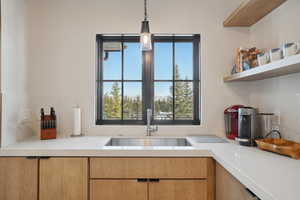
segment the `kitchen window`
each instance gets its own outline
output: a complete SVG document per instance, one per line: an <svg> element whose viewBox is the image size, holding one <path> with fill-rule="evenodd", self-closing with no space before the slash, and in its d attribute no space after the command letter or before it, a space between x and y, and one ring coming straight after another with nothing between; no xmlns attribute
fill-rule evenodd
<svg viewBox="0 0 300 200"><path fill-rule="evenodd" d="M139 36L119 35L97 35L97 79L96 83L97 91L97 101L96 105L97 113L96 125L112 124L121 125L142 125L146 124L146 110L150 108L153 112L152 124L199 125L200 121L199 117L200 109L199 103L200 99L199 56L200 35L170 35L166 36L158 35L153 35L153 47L152 51L140 51Z"/></svg>

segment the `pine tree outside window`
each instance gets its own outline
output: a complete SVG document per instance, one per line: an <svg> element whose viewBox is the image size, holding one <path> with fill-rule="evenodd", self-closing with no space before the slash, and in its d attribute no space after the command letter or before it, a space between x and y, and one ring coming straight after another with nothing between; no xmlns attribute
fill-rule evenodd
<svg viewBox="0 0 300 200"><path fill-rule="evenodd" d="M106 124L129 125L131 124L142 125L146 124L146 110L151 107L154 117L153 124L196 125L200 125L200 103L199 56L200 35L184 35L186 36L177 35L165 36L153 35L153 50L148 52L141 52L139 48L139 37L127 35L97 35L97 97L96 110L97 108L96 125L102 125Z"/></svg>

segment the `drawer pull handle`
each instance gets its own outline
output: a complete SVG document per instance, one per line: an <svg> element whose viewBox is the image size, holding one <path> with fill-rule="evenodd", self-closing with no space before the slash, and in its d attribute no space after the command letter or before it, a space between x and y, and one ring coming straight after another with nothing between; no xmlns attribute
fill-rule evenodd
<svg viewBox="0 0 300 200"><path fill-rule="evenodd" d="M136 180L138 181L136 182L147 182L149 180L145 178L140 178Z"/></svg>
<svg viewBox="0 0 300 200"><path fill-rule="evenodd" d="M36 156L27 156L26 159L38 159L38 157Z"/></svg>
<svg viewBox="0 0 300 200"><path fill-rule="evenodd" d="M41 159L50 159L50 156L40 156L42 157L38 157Z"/></svg>
<svg viewBox="0 0 300 200"><path fill-rule="evenodd" d="M149 179L150 182L159 182L161 180L159 179Z"/></svg>
<svg viewBox="0 0 300 200"><path fill-rule="evenodd" d="M26 159L50 159L50 157L48 156L27 156Z"/></svg>

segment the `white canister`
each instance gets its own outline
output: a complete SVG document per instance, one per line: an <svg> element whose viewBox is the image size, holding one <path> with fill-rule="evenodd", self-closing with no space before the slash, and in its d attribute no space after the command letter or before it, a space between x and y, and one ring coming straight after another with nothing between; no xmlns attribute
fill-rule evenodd
<svg viewBox="0 0 300 200"><path fill-rule="evenodd" d="M282 59L282 52L280 48L275 48L273 50L272 48L269 52L270 60L270 62L272 62Z"/></svg>
<svg viewBox="0 0 300 200"><path fill-rule="evenodd" d="M283 56L284 58L295 55L298 53L299 53L300 47L300 43L298 42L294 42L292 43L288 43L284 44L282 50L283 48Z"/></svg>
<svg viewBox="0 0 300 200"><path fill-rule="evenodd" d="M264 65L268 63L269 63L269 57L267 53L260 53L262 54L258 54L257 57L258 64L259 66Z"/></svg>

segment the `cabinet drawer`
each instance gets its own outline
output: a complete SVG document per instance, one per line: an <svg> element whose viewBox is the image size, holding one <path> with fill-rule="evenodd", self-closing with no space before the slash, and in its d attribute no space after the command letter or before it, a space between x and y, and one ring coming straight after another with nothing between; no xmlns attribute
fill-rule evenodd
<svg viewBox="0 0 300 200"><path fill-rule="evenodd" d="M90 177L93 178L207 178L208 160L211 158L90 158Z"/></svg>
<svg viewBox="0 0 300 200"><path fill-rule="evenodd" d="M150 183L149 186L149 200L207 200L207 181L205 180L196 179L190 180L183 180L185 179L180 180L176 179L178 180L160 180L159 182L155 183Z"/></svg>
<svg viewBox="0 0 300 200"><path fill-rule="evenodd" d="M148 188L146 182L137 182L137 180L92 180L90 183L90 199L93 200L147 200L148 198L147 192Z"/></svg>

